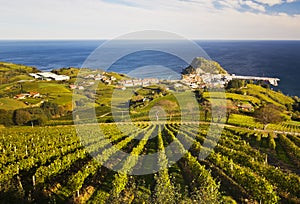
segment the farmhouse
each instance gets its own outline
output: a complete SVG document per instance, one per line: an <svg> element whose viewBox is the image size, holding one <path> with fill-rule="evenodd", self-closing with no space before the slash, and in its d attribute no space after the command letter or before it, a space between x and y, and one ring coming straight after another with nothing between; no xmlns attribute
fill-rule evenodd
<svg viewBox="0 0 300 204"><path fill-rule="evenodd" d="M73 90L77 88L77 86L75 85L69 85L69 88Z"/></svg>
<svg viewBox="0 0 300 204"><path fill-rule="evenodd" d="M25 93L16 95L14 98L17 99L24 99L28 97L37 98L41 97L40 93L36 92L31 92L29 93Z"/></svg>
<svg viewBox="0 0 300 204"><path fill-rule="evenodd" d="M30 95L28 94L19 94L14 97L16 99L24 99L28 96Z"/></svg>
<svg viewBox="0 0 300 204"><path fill-rule="evenodd" d="M239 103L238 108L244 111L250 111L248 112L253 111L254 111L254 107L250 104L246 103L247 104L240 104Z"/></svg>
<svg viewBox="0 0 300 204"><path fill-rule="evenodd" d="M30 97L35 98L39 98L41 96L40 93L36 92L30 92L29 95Z"/></svg>

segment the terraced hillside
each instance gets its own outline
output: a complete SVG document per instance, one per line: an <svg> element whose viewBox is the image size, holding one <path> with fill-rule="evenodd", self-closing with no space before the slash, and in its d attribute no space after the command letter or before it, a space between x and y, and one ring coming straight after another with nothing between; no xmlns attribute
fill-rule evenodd
<svg viewBox="0 0 300 204"><path fill-rule="evenodd" d="M73 92L74 84L78 72L77 68L63 68L54 72L69 75L71 79L67 82L32 80L27 73L39 71L34 68L0 62L0 172L0 203L168 203L300 203L300 121L300 98L288 96L250 81L242 81L235 86L226 87L226 93L219 89L210 90L202 89L189 91L178 82L165 81L151 86L126 88L120 86L117 82L128 77L114 73L105 73L105 78L114 78L113 83L100 82L96 84L88 77L93 70L86 69L81 84L86 91ZM29 97L22 99L15 97L20 93L40 92L41 97ZM260 120L261 111L272 110L268 114L269 118L278 120ZM99 123L95 126L89 116L91 109ZM219 134L220 126L225 127Z"/></svg>

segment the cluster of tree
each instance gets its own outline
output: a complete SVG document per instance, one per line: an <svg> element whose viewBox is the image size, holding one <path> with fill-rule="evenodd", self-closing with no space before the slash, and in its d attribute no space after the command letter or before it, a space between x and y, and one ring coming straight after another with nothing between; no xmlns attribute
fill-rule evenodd
<svg viewBox="0 0 300 204"><path fill-rule="evenodd" d="M1 124L5 126L10 126L14 125L13 120L13 111L9 110L0 109L0 124Z"/></svg>
<svg viewBox="0 0 300 204"><path fill-rule="evenodd" d="M292 120L299 121L300 121L300 99L298 97L294 97L295 102L294 103L292 106L292 112L293 112L292 116Z"/></svg>
<svg viewBox="0 0 300 204"><path fill-rule="evenodd" d="M234 80L229 81L226 87L226 89L239 89L245 86L246 85L246 81L244 80L236 79L232 79Z"/></svg>
<svg viewBox="0 0 300 204"><path fill-rule="evenodd" d="M263 125L264 123L264 129L270 123L279 123L285 120L285 119L282 115L283 110L279 107L274 105L275 104L265 104L267 105L262 106L256 110L255 109L254 115L257 121L262 123Z"/></svg>
<svg viewBox="0 0 300 204"><path fill-rule="evenodd" d="M13 120L14 124L19 125L26 125L30 124L39 125L43 125L47 122L48 118L44 112L43 109L39 108L29 108L25 109L18 109L14 111L13 116Z"/></svg>
<svg viewBox="0 0 300 204"><path fill-rule="evenodd" d="M130 106L130 107L134 108L139 107L143 107L148 105L150 101L154 100L154 99L162 97L167 95L168 93L168 92L165 87L161 86L153 86L149 87L145 87L134 92L134 94L129 102Z"/></svg>
<svg viewBox="0 0 300 204"><path fill-rule="evenodd" d="M254 111L253 115L257 121L262 123L263 125L264 123L264 129L268 124L273 123L278 123L282 122L287 119L282 114L283 110L282 108L277 106L273 104L265 104ZM215 115L213 116L211 112L212 112L212 106L210 102L208 101L202 101L204 102L200 103L201 107L201 111L203 111L204 115L204 121L220 122L223 118L225 118L227 123L229 119L231 114L240 112L235 108L235 105L231 106L227 104L227 105L228 106L224 107L219 106L215 107Z"/></svg>
<svg viewBox="0 0 300 204"><path fill-rule="evenodd" d="M76 78L78 76L80 69L76 68L71 67L67 68L62 68L50 71L53 73L60 75L66 75L71 77L72 78ZM92 70L87 70L86 68L86 71L90 71Z"/></svg>
<svg viewBox="0 0 300 204"><path fill-rule="evenodd" d="M37 107L18 109L13 111L9 111L0 109L0 124L2 124L6 126L19 125L43 125L50 119L54 117L58 117L62 116L66 113L65 109L61 106L58 106L57 104L49 102L44 102L41 107Z"/></svg>
<svg viewBox="0 0 300 204"><path fill-rule="evenodd" d="M229 81L225 88L227 89L225 90L229 90L239 94L240 94L244 93L240 91L240 89L246 86L248 85L246 84L256 84L268 89L270 88L270 85L267 83L263 81L244 80L240 79L234 79L230 81Z"/></svg>

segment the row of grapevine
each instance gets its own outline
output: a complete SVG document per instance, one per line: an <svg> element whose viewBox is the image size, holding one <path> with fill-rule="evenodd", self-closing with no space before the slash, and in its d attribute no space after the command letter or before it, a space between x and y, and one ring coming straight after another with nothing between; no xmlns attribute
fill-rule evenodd
<svg viewBox="0 0 300 204"><path fill-rule="evenodd" d="M61 188L56 189L55 193L59 196L63 196L65 198L69 198L76 193L78 197L79 193L79 191L82 187L87 177L95 174L98 168L98 163L92 160L86 164L77 172L73 175L67 180L66 185Z"/></svg>
<svg viewBox="0 0 300 204"><path fill-rule="evenodd" d="M295 146L296 144L299 148L300 146L300 137L298 136L288 134L287 136L291 141L295 143Z"/></svg>
<svg viewBox="0 0 300 204"><path fill-rule="evenodd" d="M107 124L83 126L82 130L88 137L77 138L74 127L65 127L61 129L52 127L40 128L18 127L19 135L12 129L3 129L0 133L0 165L1 172L0 177L0 202L7 202L9 193L16 195L19 191L19 197L28 202L33 202L43 201L37 195L48 197L45 201L54 202L77 202L103 203L107 202L118 203L142 202L149 203L219 203L221 198L220 186L233 185L238 186L246 192L245 197L264 203L278 203L280 196L284 202L299 202L300 177L294 173L289 173L280 168L274 167L271 158L269 165L266 155L252 147L252 141L256 141L259 136L264 143L268 141L275 143L276 151L269 149L265 150L276 154L277 146L283 147L287 153L294 161L299 162L299 137L293 134L283 135L266 134L260 131L243 128L226 127L220 136L215 135L207 136L211 128L207 125L188 123L169 123L163 124L140 123L134 128L127 124ZM131 176L127 174L137 169L142 165L149 165L140 156L158 151L158 163L160 170L157 174L148 176ZM234 182L233 184L227 183L218 184L214 179L223 174ZM213 153L204 160L199 159L199 153L209 152L209 146L214 147ZM117 173L104 166L121 168L121 172ZM116 153L121 150L129 153L117 158ZM171 162L175 156L180 156L180 160L176 164ZM231 196L230 191L225 191L225 195ZM243 198L234 195L234 199ZM99 128L104 136L99 135ZM154 132L157 138L152 138Z"/></svg>
<svg viewBox="0 0 300 204"><path fill-rule="evenodd" d="M65 169L69 169L73 163L74 164L78 159L82 159L86 157L87 155L86 151L83 149L76 151L75 152L62 157L59 157L50 164L51 165L45 166L41 166L37 169L35 173L36 181L36 185L40 185L44 184L47 180L48 179L63 172Z"/></svg>
<svg viewBox="0 0 300 204"><path fill-rule="evenodd" d="M299 147L293 142L284 135L282 134L278 134L278 137L280 142L284 147L287 153L295 162L298 167L300 167L300 147Z"/></svg>
<svg viewBox="0 0 300 204"><path fill-rule="evenodd" d="M278 201L278 196L277 196L273 186L265 179L264 178L257 175L252 171L249 168L241 166L235 163L231 160L224 156L218 153L213 153L209 158L210 161L217 166L218 166L224 170L242 186L252 195L254 199L263 201L266 203L273 203ZM200 152L200 148L201 144L199 144L198 147L198 152ZM220 145L218 145L215 150L217 151Z"/></svg>
<svg viewBox="0 0 300 204"><path fill-rule="evenodd" d="M289 199L294 199L299 200L299 188L294 188L299 186L300 177L298 175L290 173L285 173L280 169L267 164L266 155L262 155L259 151L253 149L247 142L243 141L240 137L235 135L234 133L241 134L244 138L247 133L243 129L232 131L232 129L223 132L227 137L222 136L219 142L214 151L218 152L226 156L236 162L240 165L251 168L254 172L264 177L274 185L277 189L281 196L285 197L288 195ZM291 135L287 135L290 137L296 138L298 137Z"/></svg>
<svg viewBox="0 0 300 204"><path fill-rule="evenodd" d="M95 152L99 153L99 149L105 147L112 142L117 141L123 138L126 134L130 134L130 129L128 125L123 128L123 134L116 128L112 125L104 125L100 128L103 131L104 137L99 137L98 132L95 128L99 127L89 127L85 130L88 137L83 139L85 144L86 142L86 147L91 153ZM87 177L95 174L97 170L99 165L98 161L94 161L92 160L84 166L75 174L69 177L69 179L63 187L56 189L56 193L58 196L62 196L66 198L70 198L70 196L75 194L75 193L79 195L79 192ZM135 134L136 136L147 129L151 126L140 126L143 128L148 127L145 129L139 129ZM127 142L122 141L119 143L123 143L123 145L129 141L128 137L124 140ZM93 155L98 158L100 157L98 153L98 155Z"/></svg>
<svg viewBox="0 0 300 204"><path fill-rule="evenodd" d="M300 133L300 123L298 122L283 122L285 123L277 124L269 124L267 127L268 130L273 130L286 132L291 133Z"/></svg>
<svg viewBox="0 0 300 204"><path fill-rule="evenodd" d="M254 199L260 202L273 204L278 202L279 198L274 189L273 185L266 180L265 178L261 177L253 172L250 168L243 167L235 163L227 157L217 153L218 154L214 154L210 155L209 160L211 161L217 166L221 168L230 176L242 186L252 195Z"/></svg>
<svg viewBox="0 0 300 204"><path fill-rule="evenodd" d="M278 168L268 165L266 160L264 163L256 160L249 155L243 151L238 151L218 145L215 150L217 152L227 157L233 161L233 162L251 169L256 173L264 177L273 184L282 195L290 194L293 197L299 197L300 193L300 178L298 175L290 173L286 173Z"/></svg>
<svg viewBox="0 0 300 204"><path fill-rule="evenodd" d="M253 129L257 128L259 129L263 129L263 124L256 122L254 117L238 114L231 114L229 120L228 119L228 124L236 126L239 126L248 128Z"/></svg>
<svg viewBox="0 0 300 204"><path fill-rule="evenodd" d="M115 175L115 179L113 183L112 196L112 197L117 198L118 198L120 193L125 189L128 179L130 173L133 167L137 164L138 160L138 156L143 150L143 149L151 135L153 134L151 133L155 130L156 126L153 126L149 131L145 133L144 137L142 139L139 143L138 146L134 147L129 157L127 157L125 161L121 170L116 174Z"/></svg>
<svg viewBox="0 0 300 204"><path fill-rule="evenodd" d="M4 134L9 134L1 142L0 148L3 153L0 158L1 166L5 166L7 164L12 164L24 160L27 156L37 157L43 154L52 154L52 152L56 152L60 151L63 153L75 146L79 147L77 138L74 135L74 131L67 129L63 131L64 135L63 137L60 136L59 132L54 129L50 129L53 137L48 137L48 129L45 130L40 128L36 129L26 128L25 131L19 133L18 137L12 137L12 132L10 129L2 132L2 139L4 136ZM42 136L34 136L40 133ZM44 155L39 159L43 159L45 157Z"/></svg>
<svg viewBox="0 0 300 204"><path fill-rule="evenodd" d="M175 189L174 185L171 182L168 171L168 161L167 157L165 153L164 144L162 136L162 132L161 127L159 124L158 131L158 157L158 161L160 166L160 170L156 176L155 174L155 178L156 184L154 192L155 192L155 202L158 203L174 203L175 201L174 193Z"/></svg>
<svg viewBox="0 0 300 204"><path fill-rule="evenodd" d="M187 151L182 143L186 144L192 141L192 140L188 135L184 134L178 134L176 138L174 134L174 129L168 125L165 128L168 134L172 138L173 142L177 143L179 150L183 155L181 164L183 171L189 172L189 175L192 176L190 187L194 195L193 199L200 203L210 202L214 203L218 203L220 200L219 185L215 181L208 170L205 169L205 166L202 166L192 154L188 151Z"/></svg>
<svg viewBox="0 0 300 204"><path fill-rule="evenodd" d="M36 143L40 146L36 151L36 148L24 145L25 152L19 151L18 150L5 153L7 159L14 156L18 159L12 160L8 163L2 164L1 171L0 179L0 183L4 185L7 181L11 180L14 176L19 174L19 172L24 171L26 172L44 165L49 162L50 162L55 158L59 158L69 154L80 149L80 146L73 136L72 140L68 141L68 139L61 139L62 143L59 147L53 143L49 143L46 139ZM21 148L21 144L17 141L15 144ZM52 141L60 140L54 137ZM66 143L63 141L67 141Z"/></svg>
<svg viewBox="0 0 300 204"><path fill-rule="evenodd" d="M148 128L140 130L132 134L131 134L127 137L113 146L109 145L109 148L104 148L102 152L101 150L101 153L96 155L93 155L95 159L100 163L98 164L104 164L111 156L119 151L123 148L127 146L126 145L134 139L136 138L145 131L149 131L148 130L151 126L148 127ZM105 145L110 144L111 140L116 140L116 136L118 139L119 137L120 136L116 135L111 137L114 139L109 140L105 140L104 143ZM99 144L95 147L100 148L101 148L102 144ZM89 147L88 148L89 150Z"/></svg>

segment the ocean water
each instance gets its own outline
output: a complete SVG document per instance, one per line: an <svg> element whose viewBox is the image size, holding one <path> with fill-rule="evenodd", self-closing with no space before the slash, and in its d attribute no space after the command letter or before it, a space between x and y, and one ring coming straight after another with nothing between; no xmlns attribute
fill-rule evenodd
<svg viewBox="0 0 300 204"><path fill-rule="evenodd" d="M281 79L279 86L275 89L279 89L286 94L300 96L300 87L299 83L300 67L300 41L194 41L200 45L210 58L220 63L229 73L243 75L277 77ZM58 41L0 41L0 61L10 62L34 66L41 70L50 70L65 67L81 67L91 53L104 42L99 40L69 41L60 40ZM138 76L138 74L152 77L167 78L174 78L178 77L181 70L187 66L187 63L174 55L158 51L147 50L133 53L115 61L112 65L108 67L108 71L113 71ZM107 51L112 53L119 49L126 49L126 45L123 45Z"/></svg>

